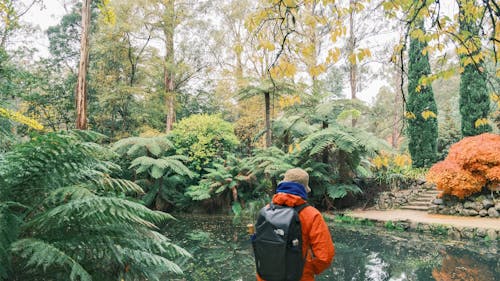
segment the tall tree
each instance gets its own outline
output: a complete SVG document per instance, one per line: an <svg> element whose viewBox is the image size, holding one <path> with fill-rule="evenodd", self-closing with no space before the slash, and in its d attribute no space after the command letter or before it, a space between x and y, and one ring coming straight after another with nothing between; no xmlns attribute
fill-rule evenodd
<svg viewBox="0 0 500 281"><path fill-rule="evenodd" d="M479 25L476 19L467 15L466 10L474 7L476 1L470 0L460 0L458 2L460 11L459 15L460 33L464 38L464 46L459 50L461 66L463 69L460 82L460 95L461 131L463 136L472 136L481 134L485 132L490 132L492 128L488 121L488 117L490 109L490 100L488 92L486 75L483 56L481 52L481 39L479 36Z"/></svg>
<svg viewBox="0 0 500 281"><path fill-rule="evenodd" d="M432 87L421 82L431 74L428 54L422 51L427 47L427 41L412 37L410 43L409 55L408 86L407 110L406 115L408 123L407 131L409 139L409 148L414 167L428 167L436 161L438 129L437 120L437 108ZM414 30L414 34L420 34L424 29L423 21Z"/></svg>
<svg viewBox="0 0 500 281"><path fill-rule="evenodd" d="M76 88L76 109L77 113L76 122L76 128L84 130L87 129L87 74L89 55L89 34L90 28L91 6L91 0L84 0L82 7L82 27L80 57L79 67L78 72L78 76Z"/></svg>
<svg viewBox="0 0 500 281"><path fill-rule="evenodd" d="M174 69L175 67L174 44L174 31L176 26L175 11L175 0L163 0L162 3L164 6L164 13L162 19L163 24L162 27L165 43L165 66L164 79L166 103L166 110L167 114L166 119L166 132L170 132L176 119L175 106L175 73Z"/></svg>

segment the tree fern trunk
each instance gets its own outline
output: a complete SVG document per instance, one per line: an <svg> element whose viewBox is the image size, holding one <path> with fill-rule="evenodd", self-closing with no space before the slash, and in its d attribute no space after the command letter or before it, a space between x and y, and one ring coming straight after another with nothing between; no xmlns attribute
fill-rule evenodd
<svg viewBox="0 0 500 281"><path fill-rule="evenodd" d="M329 151L328 147L326 148L325 149L322 154L322 162L326 164L327 162L328 164L329 155ZM322 121L322 129L327 129L329 126L327 121Z"/></svg>

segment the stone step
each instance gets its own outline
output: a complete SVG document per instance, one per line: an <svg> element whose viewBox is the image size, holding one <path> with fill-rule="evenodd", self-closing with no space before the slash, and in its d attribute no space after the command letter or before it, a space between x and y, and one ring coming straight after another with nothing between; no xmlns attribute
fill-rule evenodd
<svg viewBox="0 0 500 281"><path fill-rule="evenodd" d="M430 201L436 199L436 197L417 197L414 199L422 200L426 200Z"/></svg>
<svg viewBox="0 0 500 281"><path fill-rule="evenodd" d="M422 206L430 206L431 204L431 203L426 201L426 202L415 201L411 201L406 205Z"/></svg>
<svg viewBox="0 0 500 281"><path fill-rule="evenodd" d="M436 198L430 197L431 198L427 198L417 197L419 198L414 198L408 201L419 201L423 202L426 201L430 202L434 200Z"/></svg>
<svg viewBox="0 0 500 281"><path fill-rule="evenodd" d="M426 211L428 210L428 206L423 206L409 205L405 205L399 208L403 209L412 210Z"/></svg>

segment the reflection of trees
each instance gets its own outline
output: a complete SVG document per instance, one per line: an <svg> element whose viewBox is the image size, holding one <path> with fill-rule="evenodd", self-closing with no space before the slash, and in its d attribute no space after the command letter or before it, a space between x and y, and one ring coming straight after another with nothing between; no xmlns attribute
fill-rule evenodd
<svg viewBox="0 0 500 281"><path fill-rule="evenodd" d="M440 269L437 268L433 269L432 274L436 281L488 281L495 280L494 275L489 268L480 261L473 259L469 257L458 257L450 254L446 254L443 258L442 265Z"/></svg>
<svg viewBox="0 0 500 281"><path fill-rule="evenodd" d="M316 279L319 281L336 280L391 280L388 278L406 278L403 280L429 280L432 270L438 261L435 257L439 255L434 244L430 243L422 243L421 237L409 238L403 238L394 236L390 233L379 232L373 233L369 230L363 234L363 229L357 228L352 230L345 228L340 229L337 226L332 234L335 241L336 250L336 254L333 266Z"/></svg>

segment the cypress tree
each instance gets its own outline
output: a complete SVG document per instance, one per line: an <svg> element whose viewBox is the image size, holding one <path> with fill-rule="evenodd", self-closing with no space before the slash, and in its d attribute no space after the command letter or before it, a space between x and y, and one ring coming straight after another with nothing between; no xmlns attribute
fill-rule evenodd
<svg viewBox="0 0 500 281"><path fill-rule="evenodd" d="M423 84L421 80L428 76L431 72L428 55L422 53L427 44L423 36L413 36L410 42L409 57L408 84L407 110L406 115L408 124L407 128L407 132L409 139L409 149L414 167L430 167L437 159L437 141L438 135L437 112L437 107L431 85ZM418 29L423 30L423 23L420 23Z"/></svg>
<svg viewBox="0 0 500 281"><path fill-rule="evenodd" d="M491 126L488 122L488 117L490 109L490 99L488 93L486 75L484 72L484 64L482 58L478 55L481 50L481 43L478 35L479 31L479 27L472 17L465 15L463 4L470 0L464 0L463 3L459 1L460 13L459 17L460 31L461 35L464 36L463 42L466 49L465 51L460 52L460 62L463 69L461 77L459 93L460 95L459 104L461 116L461 132L463 137L478 135L492 130Z"/></svg>

